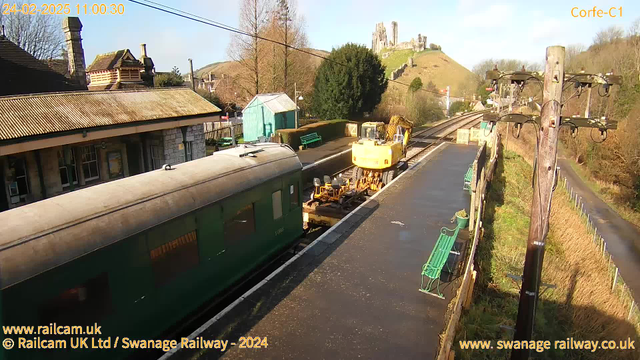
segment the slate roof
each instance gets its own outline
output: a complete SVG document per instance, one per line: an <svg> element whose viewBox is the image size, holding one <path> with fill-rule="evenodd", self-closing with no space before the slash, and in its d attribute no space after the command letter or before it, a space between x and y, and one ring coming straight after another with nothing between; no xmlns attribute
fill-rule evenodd
<svg viewBox="0 0 640 360"><path fill-rule="evenodd" d="M75 90L79 90L83 88L75 84L69 79L51 69L42 61L37 59L14 43L9 40L6 36L0 35L0 96L7 95L47 92L51 92Z"/></svg>
<svg viewBox="0 0 640 360"><path fill-rule="evenodd" d="M87 68L87 72L109 70L126 67L129 68L144 68L143 64L135 58L129 49L124 49L113 52L97 55L92 64ZM127 53L132 59L132 60L128 58Z"/></svg>
<svg viewBox="0 0 640 360"><path fill-rule="evenodd" d="M122 125L157 120L169 120L189 116L209 116L222 111L187 87L136 91L91 91L55 93L0 97L0 141L16 139L26 137L107 126Z"/></svg>
<svg viewBox="0 0 640 360"><path fill-rule="evenodd" d="M287 94L283 93L269 93L267 94L259 94L254 97L247 105L243 110L243 111L251 106L255 106L254 102L258 100L273 113L276 114L284 112L293 111L297 108L293 100L290 99Z"/></svg>

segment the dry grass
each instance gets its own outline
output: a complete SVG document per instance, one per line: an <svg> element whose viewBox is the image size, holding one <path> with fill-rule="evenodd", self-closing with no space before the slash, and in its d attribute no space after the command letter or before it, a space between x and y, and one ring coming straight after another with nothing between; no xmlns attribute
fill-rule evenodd
<svg viewBox="0 0 640 360"><path fill-rule="evenodd" d="M629 300L620 296L619 292L611 293L612 275L597 246L592 242L593 236L587 227L586 222L572 206L568 195L560 186L554 194L550 222L550 230L547 240L542 283L555 284L557 288L548 290L541 296L537 310L534 336L536 340L563 340L569 337L579 340L609 340L638 339L640 317L634 319L635 325L626 321L629 310ZM485 236L479 245L476 264L479 273L472 308L463 314L457 333L457 340L510 340L513 334L503 329L501 325L514 327L517 313L519 285L505 276L509 274L521 275L528 231L531 196L532 153L534 139L523 134L520 140L509 138L509 151L505 151L489 193L485 215ZM533 353L537 359L636 359L639 353L630 351L574 351L550 350L540 353ZM461 351L458 347L455 353L465 359L505 359L509 357L508 351Z"/></svg>

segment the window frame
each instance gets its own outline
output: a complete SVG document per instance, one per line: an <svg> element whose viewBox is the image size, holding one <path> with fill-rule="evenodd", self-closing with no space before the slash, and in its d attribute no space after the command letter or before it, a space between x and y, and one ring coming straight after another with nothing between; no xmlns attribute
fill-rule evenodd
<svg viewBox="0 0 640 360"><path fill-rule="evenodd" d="M27 164L25 159L21 157L15 157L13 161L13 166L9 162L9 170L13 169L16 174L18 167L14 166L19 162L21 164L20 168L22 169L24 175L15 175L13 181L8 184L9 202L12 204L20 203L21 202L26 201L26 197L31 193L31 188L29 182L28 169ZM24 184L26 188L26 192L21 194L18 179L24 179ZM14 197L18 197L18 201L13 201Z"/></svg>
<svg viewBox="0 0 640 360"><path fill-rule="evenodd" d="M199 266L201 262L197 228L180 235L176 238L165 242L149 250L149 257L153 274L155 286L160 288L172 283L186 273Z"/></svg>
<svg viewBox="0 0 640 360"><path fill-rule="evenodd" d="M108 271L104 271L81 282L72 287L66 288L44 302L40 303L37 310L39 321L42 325L47 325L51 322L55 322L61 324L75 326L87 326L96 321L100 321L109 317L114 312L114 301L111 284ZM89 311L97 315L94 318L88 319L84 316L79 316L80 313ZM76 305L70 306L73 302L77 302ZM65 321L71 320L71 323L66 323ZM64 314L64 319L59 317ZM77 295L78 299L72 299ZM64 310L61 315L60 309Z"/></svg>
<svg viewBox="0 0 640 360"><path fill-rule="evenodd" d="M87 145L80 147L81 157L81 163L83 172L84 182L92 181L100 179L100 168L98 151L95 145L91 144L92 145ZM96 170L97 174L94 176L85 177L84 167L86 163L88 170L90 176L91 174L91 163L95 163ZM89 160L85 160L85 156L93 154L95 158ZM87 148L90 151L86 152Z"/></svg>
<svg viewBox="0 0 640 360"><path fill-rule="evenodd" d="M282 191L281 189L274 191L271 196L272 204L272 209L273 221L278 220L282 218L284 214L283 210ZM279 210L279 216L276 217L276 210ZM276 200L277 198L277 202L276 204ZM278 204L278 206L275 205Z"/></svg>
<svg viewBox="0 0 640 360"><path fill-rule="evenodd" d="M256 225L255 202L251 202L247 205L237 209L234 215L227 219L223 221L223 239L228 242L231 241L242 240L256 233ZM238 216L249 209L247 208L251 208L251 223L252 227L250 232L243 232L238 235L237 232L233 233L229 232L235 230L230 224L233 222L237 221ZM223 220L225 210L223 206Z"/></svg>
<svg viewBox="0 0 640 360"><path fill-rule="evenodd" d="M290 212L293 209L300 207L300 193L299 189L298 182L294 182L294 183L289 184L289 208ZM295 202L292 200L295 199Z"/></svg>
<svg viewBox="0 0 640 360"><path fill-rule="evenodd" d="M68 169L69 165L73 167L73 171L72 175L75 175L75 181L73 181L73 184L76 185L78 184L77 162L75 158L75 151L72 149L69 150L71 154L71 164L64 165L64 161L62 161L62 166L59 161L64 158L64 151L65 150L61 149L57 151L59 164L59 170L65 169L64 170L67 175L67 183L63 183L61 173L60 178L63 189L71 185L68 180L68 176L69 174Z"/></svg>

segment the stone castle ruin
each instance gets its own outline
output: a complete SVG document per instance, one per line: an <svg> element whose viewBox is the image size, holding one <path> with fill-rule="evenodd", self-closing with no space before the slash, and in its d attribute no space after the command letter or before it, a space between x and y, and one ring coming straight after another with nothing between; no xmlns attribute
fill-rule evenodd
<svg viewBox="0 0 640 360"><path fill-rule="evenodd" d="M398 24L395 20L391 24L391 39L388 39L386 29L383 22L376 24L376 29L372 35L372 49L374 53L379 54L384 48L398 50L411 49L416 52L425 50L427 47L427 37L420 34L418 34L417 40L414 38L407 42L398 42Z"/></svg>

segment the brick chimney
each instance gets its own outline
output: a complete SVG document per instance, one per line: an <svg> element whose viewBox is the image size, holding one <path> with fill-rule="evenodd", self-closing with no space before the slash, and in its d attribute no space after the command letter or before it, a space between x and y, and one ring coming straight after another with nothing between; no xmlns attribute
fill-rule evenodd
<svg viewBox="0 0 640 360"><path fill-rule="evenodd" d="M151 58L147 54L146 44L142 43L140 46L141 50L141 54L139 60L144 67L144 69L141 74L143 82L150 87L154 85L153 79L155 75L154 70L154 64Z"/></svg>
<svg viewBox="0 0 640 360"><path fill-rule="evenodd" d="M63 19L63 30L65 34L68 56L68 63L70 76L73 81L86 89L87 85L84 52L82 46L81 32L82 28L82 24L78 17L67 17Z"/></svg>

